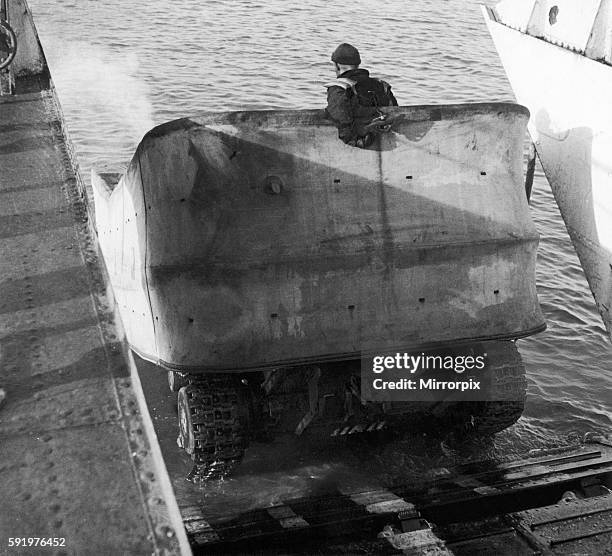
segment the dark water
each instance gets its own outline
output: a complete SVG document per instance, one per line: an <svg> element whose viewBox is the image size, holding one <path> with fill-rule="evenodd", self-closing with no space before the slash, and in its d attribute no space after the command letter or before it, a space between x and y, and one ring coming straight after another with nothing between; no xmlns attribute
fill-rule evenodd
<svg viewBox="0 0 612 556"><path fill-rule="evenodd" d="M476 2L460 0L429 0L372 2L363 0L298 2L275 0L192 0L160 1L30 0L84 175L92 168L115 171L124 168L142 134L155 124L204 111L323 107L325 99L324 83L334 78L328 57L338 42L350 41L360 47L364 66L391 82L400 104L514 100ZM518 343L529 373L528 405L521 421L492 440L475 441L449 450L442 440L417 434L381 446L347 445L329 447L325 442L282 439L272 446L255 446L236 479L196 491L176 478L174 488L198 501L215 500L212 509L252 506L354 480L388 483L414 480L429 467L484 455L507 459L537 448L576 441L588 431L607 433L611 423L612 349L542 170L537 171L531 210L541 236L537 276L539 297L549 327L546 332ZM155 418L173 437L173 405L160 382ZM168 464L177 470L188 463L178 451ZM163 448L169 453L173 450L171 441Z"/></svg>

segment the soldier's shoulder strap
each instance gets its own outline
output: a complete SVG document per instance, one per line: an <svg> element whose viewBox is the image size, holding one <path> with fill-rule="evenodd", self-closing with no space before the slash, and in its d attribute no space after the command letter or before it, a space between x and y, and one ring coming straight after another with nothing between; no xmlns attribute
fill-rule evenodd
<svg viewBox="0 0 612 556"><path fill-rule="evenodd" d="M324 87L329 88L334 86L338 86L346 90L353 88L357 82L348 78L337 78L335 81L326 83Z"/></svg>

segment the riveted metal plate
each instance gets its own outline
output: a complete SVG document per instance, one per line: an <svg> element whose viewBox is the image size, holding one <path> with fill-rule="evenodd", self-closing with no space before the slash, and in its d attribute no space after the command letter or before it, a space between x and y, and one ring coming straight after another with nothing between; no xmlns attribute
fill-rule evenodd
<svg viewBox="0 0 612 556"><path fill-rule="evenodd" d="M27 431L31 434L41 433L69 427L97 424L119 420L119 410L112 385L107 379L89 379L52 387L38 392L26 400L13 404L8 400L10 412L0 413L0 436L14 435Z"/></svg>

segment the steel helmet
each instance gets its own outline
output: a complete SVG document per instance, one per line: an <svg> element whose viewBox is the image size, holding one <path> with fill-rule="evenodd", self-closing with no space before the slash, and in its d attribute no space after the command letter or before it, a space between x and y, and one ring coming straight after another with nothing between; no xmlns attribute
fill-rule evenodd
<svg viewBox="0 0 612 556"><path fill-rule="evenodd" d="M335 50L332 54L331 59L334 62L338 64L349 65L359 65L361 62L361 60L358 49L353 46L347 43L341 43Z"/></svg>

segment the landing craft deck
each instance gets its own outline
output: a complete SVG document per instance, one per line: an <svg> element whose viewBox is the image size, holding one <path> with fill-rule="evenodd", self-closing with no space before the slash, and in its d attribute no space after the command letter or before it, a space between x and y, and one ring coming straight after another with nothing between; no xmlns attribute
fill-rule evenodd
<svg viewBox="0 0 612 556"><path fill-rule="evenodd" d="M139 553L172 554L189 551L172 492L145 407L141 407L139 385L120 342L121 333L116 324L93 237L89 233L87 212L77 189L78 178L55 94L40 50L29 12L23 2L10 2L13 24L23 40L9 84L15 94L0 96L0 385L8 396L0 408L0 501L0 553L25 552L24 546L51 541L57 553L84 554ZM50 548L30 548L37 554Z"/></svg>
<svg viewBox="0 0 612 556"><path fill-rule="evenodd" d="M612 497L608 491L612 469L612 448L595 443L559 454L545 454L512 464L492 465L480 463L434 470L432 479L419 486L400 486L362 490L358 487L337 490L326 495L285 500L272 506L231 516L220 516L212 520L203 519L199 507L182 508L186 528L197 553L239 551L274 546L281 553L311 553L325 542L323 551L345 553L349 551L385 554L428 554L449 555L498 554L502 556L581 554L587 555L608 554L612 551ZM590 498L581 498L585 492L589 492Z"/></svg>

